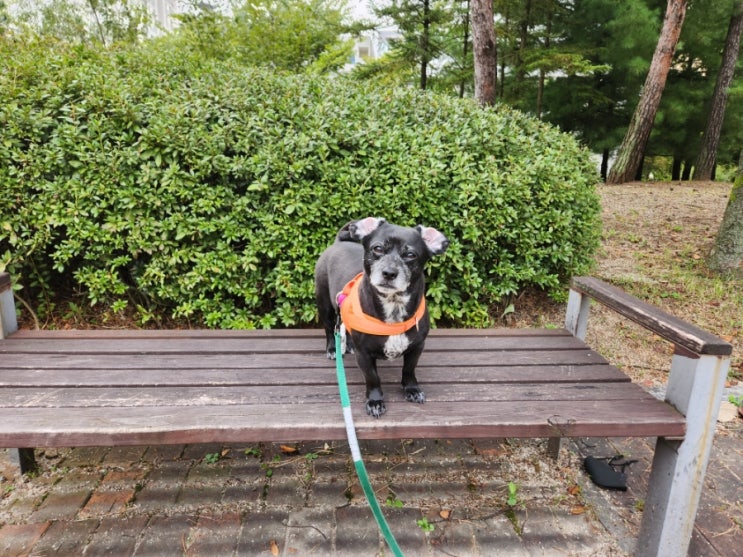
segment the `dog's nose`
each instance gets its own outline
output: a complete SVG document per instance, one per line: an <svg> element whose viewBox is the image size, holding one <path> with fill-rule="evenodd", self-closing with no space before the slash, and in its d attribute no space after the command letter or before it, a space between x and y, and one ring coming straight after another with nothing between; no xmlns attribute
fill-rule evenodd
<svg viewBox="0 0 743 557"><path fill-rule="evenodd" d="M382 271L382 274L385 280L389 281L393 281L398 275L398 273L396 270L388 269Z"/></svg>

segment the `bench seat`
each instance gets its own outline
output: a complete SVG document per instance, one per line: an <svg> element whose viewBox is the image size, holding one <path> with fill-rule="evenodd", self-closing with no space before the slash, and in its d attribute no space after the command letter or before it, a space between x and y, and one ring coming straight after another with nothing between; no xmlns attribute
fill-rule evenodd
<svg viewBox="0 0 743 557"><path fill-rule="evenodd" d="M346 435L333 362L325 358L323 333L314 330L254 331L23 331L14 333L0 344L0 441L6 447L91 446L344 439ZM434 330L429 338L417 372L428 398L425 405L406 403L399 384L401 360L381 363L380 370L389 411L379 420L364 413L364 385L352 355L345 357L352 406L359 439L600 436L684 436L686 420L677 410L649 395L615 367L566 330L491 330Z"/></svg>

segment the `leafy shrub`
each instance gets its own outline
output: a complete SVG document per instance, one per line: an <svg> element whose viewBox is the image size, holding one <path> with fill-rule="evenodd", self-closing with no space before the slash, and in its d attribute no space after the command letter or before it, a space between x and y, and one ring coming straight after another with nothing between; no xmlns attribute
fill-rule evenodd
<svg viewBox="0 0 743 557"><path fill-rule="evenodd" d="M378 91L339 79L278 75L221 61L209 62L151 46L111 52L6 44L0 50L0 185L0 264L35 295L70 287L84 292L91 302L137 308L143 318L154 313L188 319L215 328L289 326L314 323L313 268L315 259L345 222L372 214L399 224L436 226L453 241L446 255L431 262L428 302L434 318L467 325L486 325L490 305L530 284L559 295L561 284L573 274L585 272L598 242L598 202L594 191L595 173L587 153L569 136L509 108L484 109L471 102L408 90Z"/></svg>

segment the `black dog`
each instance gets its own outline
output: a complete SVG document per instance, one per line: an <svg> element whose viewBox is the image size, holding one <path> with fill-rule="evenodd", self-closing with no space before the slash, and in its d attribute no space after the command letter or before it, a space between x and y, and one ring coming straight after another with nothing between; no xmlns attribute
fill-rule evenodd
<svg viewBox="0 0 743 557"><path fill-rule="evenodd" d="M338 233L335 241L320 257L315 268L315 289L320 319L326 331L327 357L333 360L336 356L334 334L339 305L344 328L350 334L358 365L363 373L366 384L366 411L371 416L380 417L386 410L376 364L377 358L391 359L403 356L402 385L407 401L425 403L425 396L418 384L415 374L415 369L430 327L429 315L425 305L424 265L432 256L444 253L449 244L447 238L435 229L422 226L412 228L396 226L378 218L370 217L348 223Z"/></svg>

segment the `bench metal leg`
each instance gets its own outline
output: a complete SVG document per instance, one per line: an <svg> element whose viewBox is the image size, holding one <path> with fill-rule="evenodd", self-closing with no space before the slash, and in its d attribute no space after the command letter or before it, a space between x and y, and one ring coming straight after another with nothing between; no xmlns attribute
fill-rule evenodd
<svg viewBox="0 0 743 557"><path fill-rule="evenodd" d="M702 355L697 358L677 353L673 358L666 399L687 417L687 434L682 442L662 438L658 439L648 486L648 490L636 552L636 556L682 557L687 555L711 449L723 390L729 364L728 357Z"/></svg>
<svg viewBox="0 0 743 557"><path fill-rule="evenodd" d="M37 465L34 453L34 449L30 448L20 448L16 449L7 449L8 459L13 473L18 476L26 473L35 471L37 469Z"/></svg>
<svg viewBox="0 0 743 557"><path fill-rule="evenodd" d="M555 460L559 459L559 454L561 447L562 437L550 437L548 440L547 452L550 457Z"/></svg>

